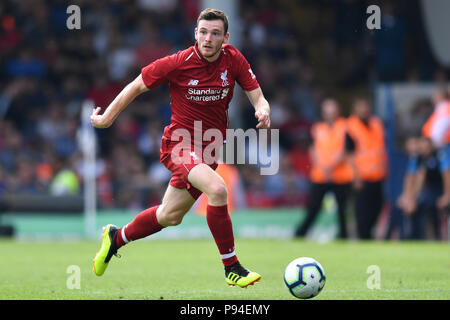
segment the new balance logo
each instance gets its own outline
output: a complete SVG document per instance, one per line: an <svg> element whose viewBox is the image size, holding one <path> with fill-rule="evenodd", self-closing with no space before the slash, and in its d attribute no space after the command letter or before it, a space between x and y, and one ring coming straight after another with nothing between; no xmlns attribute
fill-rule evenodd
<svg viewBox="0 0 450 320"><path fill-rule="evenodd" d="M189 85L195 86L198 85L199 81L200 80L191 79L188 84Z"/></svg>

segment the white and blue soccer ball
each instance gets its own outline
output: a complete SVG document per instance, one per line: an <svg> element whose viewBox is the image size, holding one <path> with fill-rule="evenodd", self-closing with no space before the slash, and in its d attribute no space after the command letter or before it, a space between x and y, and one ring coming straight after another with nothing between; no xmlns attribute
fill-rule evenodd
<svg viewBox="0 0 450 320"><path fill-rule="evenodd" d="M291 294L297 298L304 299L308 299L317 296L323 288L326 282L326 278L324 270L320 263L315 260L315 259L307 257L302 257L296 259L289 263L285 270L284 281Z"/></svg>

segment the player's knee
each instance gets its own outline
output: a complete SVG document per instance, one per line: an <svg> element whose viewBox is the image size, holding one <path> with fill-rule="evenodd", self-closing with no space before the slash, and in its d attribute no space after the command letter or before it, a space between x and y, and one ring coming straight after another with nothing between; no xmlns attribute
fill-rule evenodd
<svg viewBox="0 0 450 320"><path fill-rule="evenodd" d="M226 203L228 195L227 193L227 189L225 185L221 183L215 183L210 186L209 191L207 195L209 199L215 201L224 202Z"/></svg>
<svg viewBox="0 0 450 320"><path fill-rule="evenodd" d="M166 225L171 226L175 226L181 224L183 217L181 216L171 216L166 219Z"/></svg>
<svg viewBox="0 0 450 320"><path fill-rule="evenodd" d="M161 209L159 213L158 220L161 225L166 226L175 226L181 224L182 221L185 213L184 211L175 209L171 209L161 205Z"/></svg>

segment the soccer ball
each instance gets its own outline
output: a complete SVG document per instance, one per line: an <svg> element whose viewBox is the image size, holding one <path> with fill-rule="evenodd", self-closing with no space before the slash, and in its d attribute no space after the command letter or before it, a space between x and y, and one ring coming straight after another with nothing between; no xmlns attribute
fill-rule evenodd
<svg viewBox="0 0 450 320"><path fill-rule="evenodd" d="M296 259L289 263L285 270L284 281L291 294L297 298L308 299L317 296L323 288L325 284L326 278L324 270L320 263L315 260L315 259L307 257L302 257Z"/></svg>

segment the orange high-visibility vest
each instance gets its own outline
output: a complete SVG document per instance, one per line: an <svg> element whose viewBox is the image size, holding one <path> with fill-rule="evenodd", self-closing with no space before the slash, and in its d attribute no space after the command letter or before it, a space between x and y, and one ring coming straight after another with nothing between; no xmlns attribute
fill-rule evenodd
<svg viewBox="0 0 450 320"><path fill-rule="evenodd" d="M342 156L345 152L345 137L347 129L346 119L342 118L338 118L331 126L325 122L319 122L313 125L311 129L311 133L313 140L313 149L316 155L317 162L312 161L312 165L310 173L310 178L313 183L322 183L331 182L341 184L350 183L353 178L353 171L349 163L345 158L341 160L341 162L334 167L331 173L331 181L327 181L326 174L324 168L335 164L338 158Z"/></svg>
<svg viewBox="0 0 450 320"><path fill-rule="evenodd" d="M223 178L228 192L228 212L231 213L233 212L236 204L234 192L240 192L239 187L239 175L238 170L235 166L222 163L220 163L215 171ZM202 194L198 200L195 209L198 214L202 215L206 215L206 211L208 200L205 194Z"/></svg>
<svg viewBox="0 0 450 320"><path fill-rule="evenodd" d="M422 128L422 132L423 136L424 136L431 139L433 127L441 120L445 118L449 118L450 116L450 102L446 101L437 105L435 109ZM448 144L450 143L450 130L447 130L444 137L444 141L447 145Z"/></svg>
<svg viewBox="0 0 450 320"><path fill-rule="evenodd" d="M368 125L364 124L357 116L350 116L347 121L349 134L355 142L354 159L355 157L356 175L362 180L374 182L381 180L387 175L387 157L385 148L384 133L384 128L382 122L378 117L372 116L370 117Z"/></svg>

